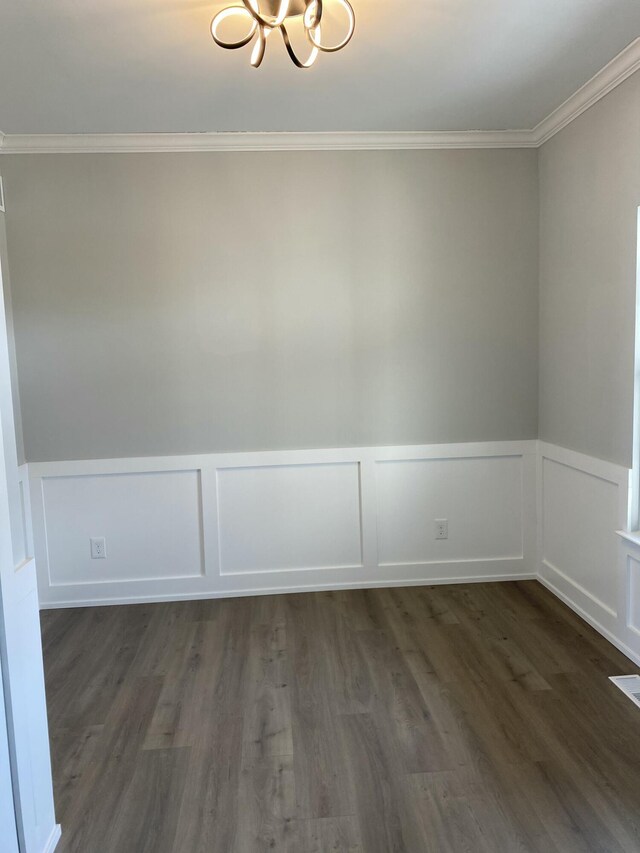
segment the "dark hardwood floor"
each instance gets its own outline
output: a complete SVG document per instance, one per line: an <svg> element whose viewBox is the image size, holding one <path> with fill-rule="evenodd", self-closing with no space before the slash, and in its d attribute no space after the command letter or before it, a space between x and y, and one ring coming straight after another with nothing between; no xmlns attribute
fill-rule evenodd
<svg viewBox="0 0 640 853"><path fill-rule="evenodd" d="M87 853L336 853L486 853L602 851L640 851L640 712L606 677L640 671L535 581L514 583L333 592L209 601L49 611L42 614L46 676L58 818L64 828L60 850Z"/></svg>

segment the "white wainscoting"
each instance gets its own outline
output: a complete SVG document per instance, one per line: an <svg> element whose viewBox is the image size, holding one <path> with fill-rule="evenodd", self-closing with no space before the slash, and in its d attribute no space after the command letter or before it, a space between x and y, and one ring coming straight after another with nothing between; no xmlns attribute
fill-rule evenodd
<svg viewBox="0 0 640 853"><path fill-rule="evenodd" d="M630 474L628 469L543 442L527 441L398 447L266 452L110 460L34 463L20 469L23 499L25 555L36 554L41 607L54 607L242 595L322 589L461 582L535 577L631 658L640 664L640 534L615 534L627 527ZM91 560L89 538L106 537L107 559ZM443 517L449 521L449 539L436 540L434 521Z"/></svg>
<svg viewBox="0 0 640 853"><path fill-rule="evenodd" d="M28 466L40 600L43 607L103 604L321 589L528 578L535 576L536 441L400 447L264 452L130 459L35 463ZM105 536L107 559L91 559L89 538ZM449 521L449 539L435 540L435 518Z"/></svg>
<svg viewBox="0 0 640 853"><path fill-rule="evenodd" d="M640 546L616 534L627 527L629 500L630 471L623 467L540 441L538 469L538 572L540 581L629 657L640 664L640 627L638 601L639 588Z"/></svg>

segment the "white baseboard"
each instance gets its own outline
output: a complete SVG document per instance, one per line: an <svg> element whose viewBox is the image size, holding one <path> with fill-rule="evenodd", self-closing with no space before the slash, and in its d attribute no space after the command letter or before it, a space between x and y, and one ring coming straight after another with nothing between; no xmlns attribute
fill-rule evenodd
<svg viewBox="0 0 640 853"><path fill-rule="evenodd" d="M535 469L536 441L217 454L195 456L41 463L28 465L36 559L41 607L53 607L261 594L327 589L494 580L530 577L535 573ZM105 536L107 559L90 559L89 539ZM435 519L449 520L449 539L435 539Z"/></svg>
<svg viewBox="0 0 640 853"><path fill-rule="evenodd" d="M248 590L234 590L216 593L160 595L79 600L60 600L42 607L42 609L60 609L74 607L86 607L154 603L159 603L163 601L181 601L204 600L293 593L357 589L367 589L472 583L484 583L529 580L536 580L538 575L517 573L503 575L453 576L425 579L392 580L302 585L295 587L279 587L259 588Z"/></svg>
<svg viewBox="0 0 640 853"><path fill-rule="evenodd" d="M55 850L61 837L61 826L58 824L53 827L50 835L48 840L43 849L42 853L54 853Z"/></svg>
<svg viewBox="0 0 640 853"><path fill-rule="evenodd" d="M613 633L602 625L593 615L575 603L574 600L563 592L550 581L542 576L538 576L538 581L576 613L632 661L640 667L640 652L633 649L628 646Z"/></svg>

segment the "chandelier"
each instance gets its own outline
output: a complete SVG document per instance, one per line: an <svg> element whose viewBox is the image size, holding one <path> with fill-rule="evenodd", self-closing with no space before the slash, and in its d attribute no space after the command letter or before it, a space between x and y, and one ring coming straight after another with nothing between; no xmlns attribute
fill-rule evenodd
<svg viewBox="0 0 640 853"><path fill-rule="evenodd" d="M355 13L348 0L332 0L339 4L347 14L348 28L346 36L335 45L324 45L321 40L321 22L323 14L323 0L243 0L243 6L230 6L219 12L211 21L211 34L216 44L227 49L238 49L249 43L256 37L250 60L252 66L259 67L264 57L267 39L276 30L280 31L287 51L294 64L300 68L307 68L313 65L320 51L327 52L335 52L343 48L352 38L355 27ZM308 56L302 61L293 48L286 25L292 18L300 17L310 46ZM244 18L249 26L248 32L237 41L224 41L220 35L220 28L222 23L232 17Z"/></svg>

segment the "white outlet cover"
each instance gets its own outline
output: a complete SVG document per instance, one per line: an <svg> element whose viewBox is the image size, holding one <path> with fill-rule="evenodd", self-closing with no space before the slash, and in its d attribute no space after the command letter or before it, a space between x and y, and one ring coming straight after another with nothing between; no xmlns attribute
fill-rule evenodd
<svg viewBox="0 0 640 853"><path fill-rule="evenodd" d="M448 539L448 519L435 519L435 538L441 540Z"/></svg>
<svg viewBox="0 0 640 853"><path fill-rule="evenodd" d="M90 539L91 557L93 559L106 559L106 542L104 537L93 537Z"/></svg>

